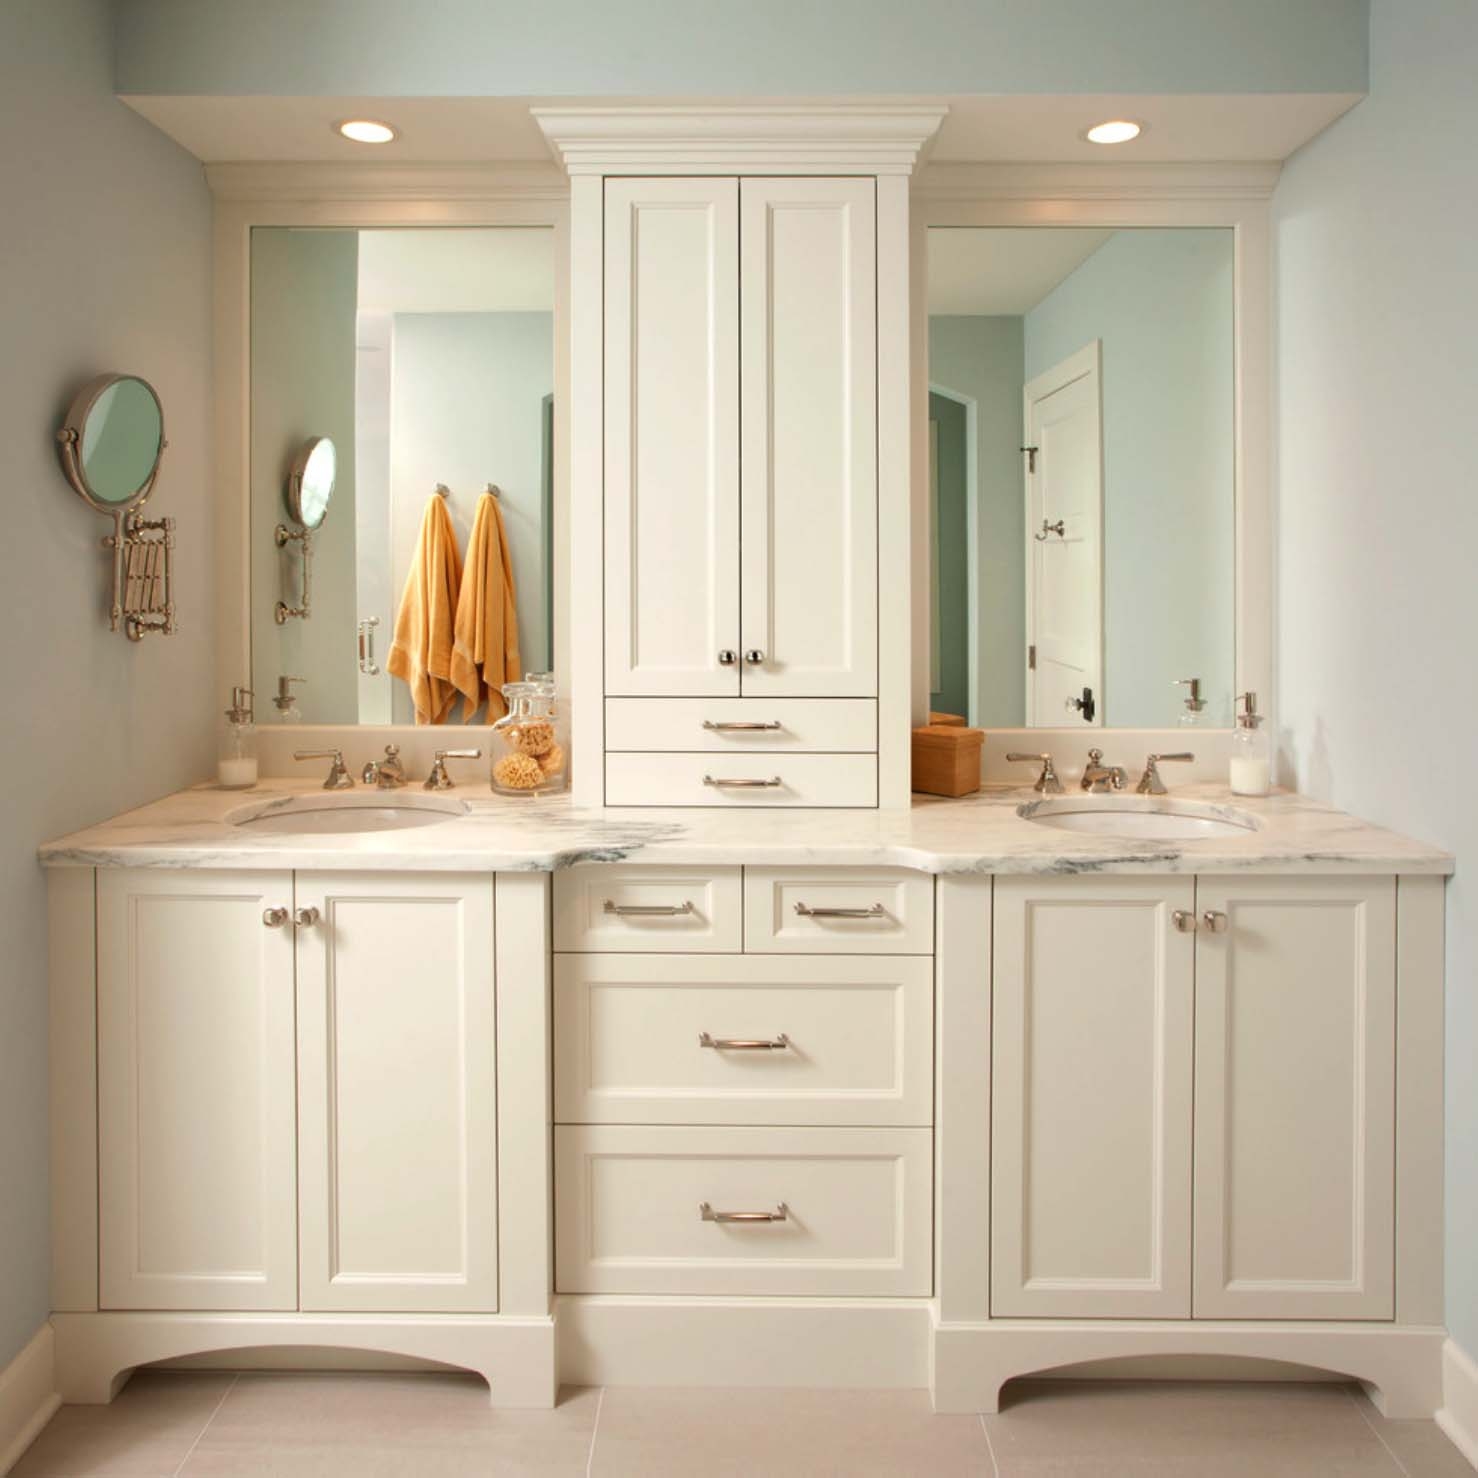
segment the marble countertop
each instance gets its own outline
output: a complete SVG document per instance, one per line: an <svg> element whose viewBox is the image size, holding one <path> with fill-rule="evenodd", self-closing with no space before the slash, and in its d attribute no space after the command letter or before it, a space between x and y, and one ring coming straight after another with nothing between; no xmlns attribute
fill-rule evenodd
<svg viewBox="0 0 1478 1478"><path fill-rule="evenodd" d="M1008 874L1289 872L1447 874L1455 867L1452 855L1299 796L1282 792L1263 799L1234 798L1224 785L1173 786L1171 797L1255 817L1257 829L1171 842L1082 834L1040 826L1017 815L1019 805L1038 799L1029 789L994 787L958 800L917 797L908 811L575 809L568 797L505 798L468 786L441 797L465 803L466 813L414 829L353 834L270 833L234 824L232 818L279 809L298 797L325 796L312 781L270 779L247 791L225 791L210 785L191 788L42 846L39 857L46 866L102 866L437 871L551 871L584 862L636 861L664 865L894 865L935 873L983 872ZM389 804L426 795L418 786L397 792L347 791L351 804Z"/></svg>

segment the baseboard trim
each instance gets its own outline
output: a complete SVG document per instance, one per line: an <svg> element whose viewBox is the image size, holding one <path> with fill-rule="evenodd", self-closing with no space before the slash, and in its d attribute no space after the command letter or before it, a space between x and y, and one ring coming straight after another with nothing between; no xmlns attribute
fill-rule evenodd
<svg viewBox="0 0 1478 1478"><path fill-rule="evenodd" d="M0 1474L9 1473L61 1404L54 1377L54 1336L51 1323L43 1323L27 1344L0 1373Z"/></svg>
<svg viewBox="0 0 1478 1478"><path fill-rule="evenodd" d="M1435 1422L1473 1468L1478 1469L1478 1361L1450 1338L1445 1341L1442 1352L1443 1406L1435 1412Z"/></svg>

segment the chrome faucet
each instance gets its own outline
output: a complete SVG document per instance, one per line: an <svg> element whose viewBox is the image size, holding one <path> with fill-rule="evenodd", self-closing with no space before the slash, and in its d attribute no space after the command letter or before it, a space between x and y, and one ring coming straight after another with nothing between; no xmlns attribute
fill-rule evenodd
<svg viewBox="0 0 1478 1478"><path fill-rule="evenodd" d="M1136 786L1136 793L1143 795L1163 795L1167 793L1167 788L1158 770L1158 764L1165 762L1193 762L1196 756L1188 751L1168 754L1148 754L1146 761L1145 768Z"/></svg>
<svg viewBox="0 0 1478 1478"><path fill-rule="evenodd" d="M1052 754L1046 752L1037 754L1012 752L1005 756L1008 762L1018 762L1041 763L1042 769L1034 786L1034 790L1042 794L1062 794L1063 787L1055 771Z"/></svg>
<svg viewBox="0 0 1478 1478"><path fill-rule="evenodd" d="M1099 748L1091 748L1088 753L1088 761L1081 778L1080 785L1082 790L1094 793L1105 793L1109 790L1122 790L1128 782L1125 770L1118 766L1106 766L1102 765L1103 753Z"/></svg>
<svg viewBox="0 0 1478 1478"><path fill-rule="evenodd" d="M382 790L400 788L408 783L398 744L385 746L385 757L381 762L369 761L364 766L361 775L362 782Z"/></svg>
<svg viewBox="0 0 1478 1478"><path fill-rule="evenodd" d="M460 758L473 759L482 757L482 750L478 748L435 750L433 767L422 787L429 791L449 790L454 786L446 767L446 760L450 758Z"/></svg>
<svg viewBox="0 0 1478 1478"><path fill-rule="evenodd" d="M322 787L327 790L353 788L354 780L345 767L342 750L331 748L306 751L294 751L294 758L300 761L321 758L330 758L333 762L328 776Z"/></svg>

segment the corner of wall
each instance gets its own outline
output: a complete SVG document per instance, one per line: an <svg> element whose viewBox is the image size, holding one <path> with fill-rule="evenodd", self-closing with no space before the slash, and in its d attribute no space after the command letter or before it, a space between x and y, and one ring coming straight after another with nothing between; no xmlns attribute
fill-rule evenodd
<svg viewBox="0 0 1478 1478"><path fill-rule="evenodd" d="M7 1366L0 1370L0 1474L8 1473L46 1425L62 1402L55 1385L53 1331L49 1321L41 1325L30 1340Z"/></svg>
<svg viewBox="0 0 1478 1478"><path fill-rule="evenodd" d="M1442 1363L1443 1405L1435 1414L1436 1423L1474 1468L1478 1470L1478 1361L1450 1338L1444 1343Z"/></svg>

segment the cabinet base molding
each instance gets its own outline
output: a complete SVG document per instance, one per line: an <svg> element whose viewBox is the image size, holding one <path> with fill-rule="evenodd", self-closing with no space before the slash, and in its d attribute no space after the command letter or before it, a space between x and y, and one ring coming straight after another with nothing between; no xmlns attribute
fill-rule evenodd
<svg viewBox="0 0 1478 1478"><path fill-rule="evenodd" d="M51 1323L43 1323L23 1348L0 1372L0 1474L8 1472L43 1429L62 1402L54 1372L54 1335Z"/></svg>
<svg viewBox="0 0 1478 1478"><path fill-rule="evenodd" d="M902 1389L928 1387L930 1308L926 1301L902 1299L641 1297L612 1295L565 1295L557 1298L559 1369L561 1383L649 1386L717 1386Z"/></svg>
<svg viewBox="0 0 1478 1478"><path fill-rule="evenodd" d="M1442 1404L1435 1414L1436 1423L1469 1463L1478 1469L1478 1362L1452 1339L1446 1339L1442 1349Z"/></svg>
<svg viewBox="0 0 1478 1478"><path fill-rule="evenodd" d="M104 1405L112 1400L138 1365L194 1354L260 1347L317 1347L381 1352L435 1361L474 1372L486 1379L494 1406L553 1408L557 1389L553 1317L449 1315L335 1315L276 1313L113 1313L55 1314L55 1384L63 1402Z"/></svg>
<svg viewBox="0 0 1478 1478"><path fill-rule="evenodd" d="M1063 1373L1066 1366L1133 1356L1213 1355L1271 1359L1325 1370L1361 1381L1382 1413L1390 1419L1431 1418L1443 1403L1442 1354L1446 1334L1442 1328L1369 1324L1181 1321L1138 1322L1012 1320L975 1323L936 1323L933 1330L932 1391L935 1409L942 1412L997 1412L1002 1388L1012 1378L1051 1371Z"/></svg>

